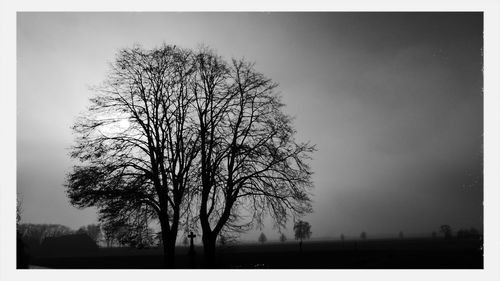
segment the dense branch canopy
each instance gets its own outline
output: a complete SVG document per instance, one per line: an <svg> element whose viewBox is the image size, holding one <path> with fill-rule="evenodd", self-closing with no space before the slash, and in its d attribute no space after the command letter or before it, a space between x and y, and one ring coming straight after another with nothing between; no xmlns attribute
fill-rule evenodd
<svg viewBox="0 0 500 281"><path fill-rule="evenodd" d="M67 192L72 204L79 207L97 206L101 219L109 221L144 214L150 219L158 219L174 237L183 218L200 223L204 232L212 232L217 236L223 229L240 230L255 224L261 224L264 216L268 213L281 228L290 216L300 216L311 211L310 192L312 187L311 170L307 163L315 147L307 143L297 143L291 117L284 113L284 105L276 92L277 84L254 69L254 64L241 60L225 61L210 50L203 48L195 52L170 45L151 50L145 50L139 47L121 50L111 68L110 74L97 91L86 114L80 117L73 128L78 137L70 155L81 162L68 176Z"/></svg>
<svg viewBox="0 0 500 281"><path fill-rule="evenodd" d="M201 194L200 198L200 221L204 232L213 231L217 235L223 227L232 227L237 230L243 226L252 226L254 222L261 224L264 216L269 213L278 226L284 226L289 215L299 216L311 211L309 191L312 187L311 171L306 162L315 148L307 143L296 143L291 118L283 112L283 105L279 95L275 92L276 84L254 69L254 65L243 60L233 60L229 65L210 50L201 50L196 57L196 67L197 83L193 86L196 102L200 140Z"/></svg>
<svg viewBox="0 0 500 281"><path fill-rule="evenodd" d="M158 217L168 228L176 231L189 182L192 163L197 154L197 135L191 124L192 101L187 86L191 77L192 68L189 62L190 51L168 46L148 51L137 47L120 51L107 79L97 90L98 94L91 100L91 105L86 115L81 117L73 127L78 137L71 156L80 160L83 165L75 167L68 177L67 191L72 203L79 207L97 206L101 212L101 217L107 217L111 214L147 206L156 212Z"/></svg>

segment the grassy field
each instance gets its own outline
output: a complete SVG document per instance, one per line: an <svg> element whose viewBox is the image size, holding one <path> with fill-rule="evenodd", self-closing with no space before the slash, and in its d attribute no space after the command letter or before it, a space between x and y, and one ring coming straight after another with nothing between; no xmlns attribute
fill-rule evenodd
<svg viewBox="0 0 500 281"><path fill-rule="evenodd" d="M298 242L251 244L241 244L221 247L217 249L216 268L245 269L249 268L256 269L260 268L277 269L425 269L483 269L483 257L482 242L477 240L412 239L396 240L381 240L351 241L308 241L303 243L303 252L299 251ZM162 249L101 248L91 253L59 256L49 255L32 255L31 264L44 267L74 269L81 268L104 269L145 269L162 268ZM176 268L193 268L188 259L188 247L178 247L176 257ZM202 247L196 247L196 256L194 268L203 268Z"/></svg>

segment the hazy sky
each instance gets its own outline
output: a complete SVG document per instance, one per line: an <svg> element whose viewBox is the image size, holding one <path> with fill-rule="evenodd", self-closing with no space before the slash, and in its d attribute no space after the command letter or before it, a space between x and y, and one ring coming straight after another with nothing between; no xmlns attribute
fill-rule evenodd
<svg viewBox="0 0 500 281"><path fill-rule="evenodd" d="M165 43L190 48L205 44L215 49L225 58L242 57L256 62L256 69L278 82L288 113L294 116L298 140L313 142L318 148L311 163L314 173L314 213L304 218L311 223L314 237L358 236L361 231L376 235L396 235L400 230L408 234L429 234L443 224L450 224L454 230L464 227L482 228L483 177L482 172L483 97L482 92L482 15L477 13L173 13L18 13L17 28L18 89L17 94L17 187L23 199L23 222L64 224L72 228L96 222L95 210L78 210L70 205L63 187L65 176L74 164L67 154L74 138L70 128L79 113L84 112L93 93L88 88L102 81L118 49L138 43L148 48ZM278 236L269 224L263 231L272 239ZM257 235L252 232L243 238L257 240ZM290 226L286 235L293 237Z"/></svg>

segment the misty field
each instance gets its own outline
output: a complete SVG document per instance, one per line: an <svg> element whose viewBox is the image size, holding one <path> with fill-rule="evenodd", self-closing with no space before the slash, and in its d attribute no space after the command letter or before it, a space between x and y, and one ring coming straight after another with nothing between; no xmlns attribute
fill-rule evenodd
<svg viewBox="0 0 500 281"><path fill-rule="evenodd" d="M386 239L359 241L312 241L304 242L301 253L297 242L275 243L271 242L260 244L241 244L218 247L215 264L216 268L231 269L381 269L479 269L483 268L483 256L482 241L475 240L424 239ZM92 269L149 269L162 268L162 252L159 248L145 249L117 248L101 248L96 251L84 254L64 255L39 254L33 253L30 259L32 265L54 268L75 269L85 268ZM178 247L176 251L176 268L193 268L188 259L188 247ZM194 268L203 268L202 247L195 247L196 253Z"/></svg>

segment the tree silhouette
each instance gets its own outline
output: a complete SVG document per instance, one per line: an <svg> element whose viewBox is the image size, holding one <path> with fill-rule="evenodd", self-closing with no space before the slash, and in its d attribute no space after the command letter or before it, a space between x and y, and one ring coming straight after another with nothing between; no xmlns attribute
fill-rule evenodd
<svg viewBox="0 0 500 281"><path fill-rule="evenodd" d="M100 225L96 224L91 224L89 225L80 227L77 231L77 233L84 233L88 235L94 242L98 243L100 240L102 236L101 228Z"/></svg>
<svg viewBox="0 0 500 281"><path fill-rule="evenodd" d="M440 232L444 234L445 239L451 239L452 237L452 230L450 226L448 225L441 225L440 228Z"/></svg>
<svg viewBox="0 0 500 281"><path fill-rule="evenodd" d="M23 236L36 239L42 242L45 238L50 237L56 237L66 235L73 233L73 231L68 227L63 225L55 224L19 224L19 230L22 235Z"/></svg>
<svg viewBox="0 0 500 281"><path fill-rule="evenodd" d="M297 144L294 140L294 131L291 118L282 112L283 105L275 89L277 85L263 75L254 70L253 64L240 60L234 60L229 64L210 50L202 49L195 55L196 77L192 90L194 92L197 116L197 123L200 141L200 174L201 188L199 192L199 217L206 264L211 267L215 256L215 242L218 235L224 228L230 231L240 231L255 224L261 225L264 217L269 214L277 226L284 226L290 214L299 215L312 211L308 192L312 185L310 168L305 162L313 151L314 147L306 143Z"/></svg>
<svg viewBox="0 0 500 281"><path fill-rule="evenodd" d="M282 242L282 243L286 241L287 239L286 235L283 233L282 232L279 238L280 242Z"/></svg>
<svg viewBox="0 0 500 281"><path fill-rule="evenodd" d="M108 247L114 246L117 241L116 232L114 226L110 224L103 224L105 225L101 225L103 238L105 240L107 248Z"/></svg>
<svg viewBox="0 0 500 281"><path fill-rule="evenodd" d="M258 242L262 243L262 244L266 242L267 240L267 238L264 233L261 233L258 238Z"/></svg>
<svg viewBox="0 0 500 281"><path fill-rule="evenodd" d="M171 46L164 46L150 50L145 50L140 47L120 50L113 64L109 75L92 99L90 109L76 123L72 128L77 135L76 144L72 150L71 156L81 161L81 165L74 167L67 179L67 192L72 204L81 208L92 206L97 207L102 221L113 220L115 216L128 216L134 214L146 215L149 219L156 219L160 222L166 265L170 267L174 265L175 242L191 179L191 166L197 154L197 132L189 123L189 114L191 99L187 90L192 66L189 60L190 52Z"/></svg>
<svg viewBox="0 0 500 281"><path fill-rule="evenodd" d="M30 246L36 247L40 246L44 239L51 237L57 237L74 233L75 232L68 227L63 225L55 224L19 224L17 227L17 231L29 248Z"/></svg>
<svg viewBox="0 0 500 281"><path fill-rule="evenodd" d="M343 241L345 240L345 237L343 233L340 235L340 240Z"/></svg>
<svg viewBox="0 0 500 281"><path fill-rule="evenodd" d="M136 225L124 225L117 228L116 235L117 241L122 245L139 249L152 247L154 243L154 233L152 229L143 224L138 224Z"/></svg>
<svg viewBox="0 0 500 281"><path fill-rule="evenodd" d="M362 240L366 240L367 239L367 235L366 232L362 231L364 232L361 232L360 237Z"/></svg>
<svg viewBox="0 0 500 281"><path fill-rule="evenodd" d="M304 239L309 239L312 233L310 224L307 222L299 220L294 225L295 238L296 240L300 240L299 245L300 251L302 251L302 244Z"/></svg>
<svg viewBox="0 0 500 281"><path fill-rule="evenodd" d="M96 88L97 92L88 111L72 127L77 136L71 156L81 161L67 177L67 193L73 205L82 208L94 206L98 209L100 222L104 225L129 226L147 221L158 221L160 225L166 266L174 267L175 245L179 226L198 223L201 227L205 258L208 264L214 261L216 240L221 232L241 231L262 223L264 217L269 215L278 227L283 227L289 217L311 212L309 193L312 187L311 170L306 162L315 148L311 144L295 142L291 117L283 113L284 105L275 90L278 85L255 70L252 64L240 59L227 62L206 48L193 51L165 45L151 50L136 47L121 50L111 68L110 74L101 86Z"/></svg>
<svg viewBox="0 0 500 281"><path fill-rule="evenodd" d="M182 241L182 245L187 247L189 244L189 240L187 236L184 236Z"/></svg>
<svg viewBox="0 0 500 281"><path fill-rule="evenodd" d="M404 235L402 231L400 231L398 235L399 237L399 239L404 239Z"/></svg>

